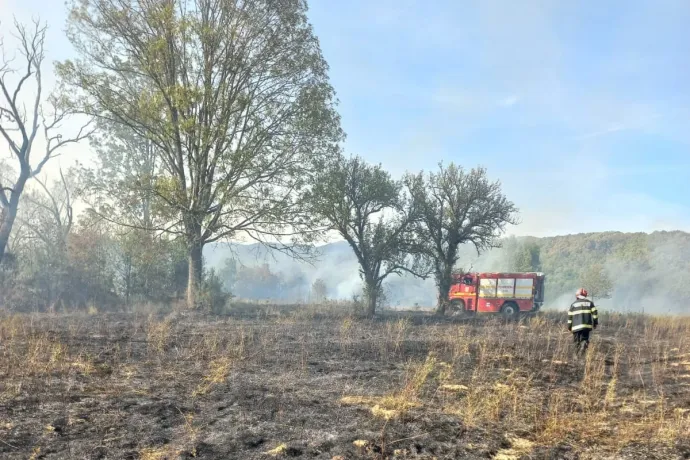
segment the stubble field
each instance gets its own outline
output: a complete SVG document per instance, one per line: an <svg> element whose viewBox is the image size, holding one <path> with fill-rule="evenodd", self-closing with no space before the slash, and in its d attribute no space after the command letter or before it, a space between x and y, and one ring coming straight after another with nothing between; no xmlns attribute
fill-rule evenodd
<svg viewBox="0 0 690 460"><path fill-rule="evenodd" d="M173 459L178 458L235 459L302 458L327 459L382 458L553 459L690 459L690 319L611 315L603 313L587 359L573 359L571 337L565 330L565 318L550 313L517 324L491 320L456 321L434 318L420 313L386 314L375 320L358 319L342 307L237 307L231 316L112 314L76 315L5 315L0 318L0 457L4 459Z"/></svg>

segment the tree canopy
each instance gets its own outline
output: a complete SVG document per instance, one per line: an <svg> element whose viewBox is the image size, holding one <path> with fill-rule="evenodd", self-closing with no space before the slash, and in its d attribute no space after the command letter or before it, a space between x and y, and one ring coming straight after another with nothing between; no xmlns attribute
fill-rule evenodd
<svg viewBox="0 0 690 460"><path fill-rule="evenodd" d="M517 208L502 194L500 181L490 182L484 168L477 168L467 171L452 163L446 167L441 164L438 171L426 174L408 175L406 179L407 186L414 201L418 204L420 217L415 223L416 240L420 245L418 251L426 257L432 266L438 289L438 313L443 314L447 305L453 270L459 261L459 247L464 244L471 244L479 252L498 246L500 242L499 238L507 225L516 223Z"/></svg>
<svg viewBox="0 0 690 460"><path fill-rule="evenodd" d="M167 0L163 1L73 0L67 34L80 57L58 65L59 76L69 86L72 103L77 109L125 128L129 139L145 139L161 165L149 180L121 181L141 193L152 194L169 208L169 221L156 229L184 235L189 253L188 306L193 307L202 272L202 248L207 243L226 238L246 237L266 243L289 240L299 242L312 231L312 222L300 202L309 174L335 149L343 136L335 106L334 92L328 81L328 68L306 16L306 4L299 0L270 1L266 0ZM122 139L122 131L114 131L112 136Z"/></svg>
<svg viewBox="0 0 690 460"><path fill-rule="evenodd" d="M404 192L402 183L394 180L380 165L370 165L358 157L339 157L316 176L310 200L312 211L327 222L329 229L338 233L350 246L359 262L361 278L364 282L367 301L367 312L370 316L375 313L383 281L392 274L410 273L425 277L424 270L419 263L413 234L410 230L418 216L415 202Z"/></svg>

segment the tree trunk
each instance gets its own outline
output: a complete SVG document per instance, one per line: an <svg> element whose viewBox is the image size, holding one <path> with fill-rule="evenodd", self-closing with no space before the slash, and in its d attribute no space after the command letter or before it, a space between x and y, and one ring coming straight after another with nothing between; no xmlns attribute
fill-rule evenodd
<svg viewBox="0 0 690 460"><path fill-rule="evenodd" d="M27 178L28 177L20 177L12 190L9 201L9 206L3 207L0 216L0 263L2 262L11 234L12 230L17 214L19 203L19 199L23 191Z"/></svg>
<svg viewBox="0 0 690 460"><path fill-rule="evenodd" d="M9 240L13 224L16 217L16 210L12 211L9 207L3 207L0 216L0 263L1 263Z"/></svg>
<svg viewBox="0 0 690 460"><path fill-rule="evenodd" d="M372 318L375 316L378 299L378 289L375 287L367 287L367 296L366 294L367 304L366 313L367 317Z"/></svg>
<svg viewBox="0 0 690 460"><path fill-rule="evenodd" d="M131 257L127 257L126 267L125 282L125 303L127 307L130 307L130 299L132 288L132 266Z"/></svg>
<svg viewBox="0 0 690 460"><path fill-rule="evenodd" d="M379 284L376 280L376 277L372 275L364 275L365 287L366 309L366 317L372 318L375 316L378 300L380 288Z"/></svg>
<svg viewBox="0 0 690 460"><path fill-rule="evenodd" d="M198 298L198 293L202 280L203 260L202 255L203 245L197 241L190 244L188 258L188 274L187 297L187 307L194 310L197 306Z"/></svg>
<svg viewBox="0 0 690 460"><path fill-rule="evenodd" d="M436 273L436 279L438 290L438 302L436 312L437 315L444 315L449 302L448 296L452 282L452 267L446 265L440 272Z"/></svg>

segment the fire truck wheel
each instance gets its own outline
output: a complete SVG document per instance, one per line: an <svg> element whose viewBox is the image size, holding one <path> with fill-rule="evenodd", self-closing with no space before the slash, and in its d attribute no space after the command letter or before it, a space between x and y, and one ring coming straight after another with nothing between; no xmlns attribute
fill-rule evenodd
<svg viewBox="0 0 690 460"><path fill-rule="evenodd" d="M518 318L519 314L519 308L516 303L510 302L506 302L501 309L501 313L504 318L510 320L514 320Z"/></svg>
<svg viewBox="0 0 690 460"><path fill-rule="evenodd" d="M464 314L465 306L464 301L462 300L453 300L450 304L448 308L448 312L447 312L449 316L460 316Z"/></svg>

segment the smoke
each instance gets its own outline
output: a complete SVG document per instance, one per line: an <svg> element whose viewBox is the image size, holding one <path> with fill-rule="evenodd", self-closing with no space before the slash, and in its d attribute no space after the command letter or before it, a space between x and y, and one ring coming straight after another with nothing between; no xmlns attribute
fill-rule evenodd
<svg viewBox="0 0 690 460"><path fill-rule="evenodd" d="M551 300L546 300L545 304L543 305L542 310L547 311L567 311L570 306L574 301L575 297L573 293L569 294L563 293L556 297L552 296Z"/></svg>
<svg viewBox="0 0 690 460"><path fill-rule="evenodd" d="M284 254L253 245L209 245L205 250L205 258L209 268L213 268L223 276L223 267L228 259L236 259L238 272L246 271L253 272L266 264L275 278L266 277L266 282L262 284L257 281L252 281L250 275L243 278L242 286L237 286L233 293L240 296L244 294L251 298L258 298L291 301L303 301L308 299L313 283L318 280L323 280L327 288L327 296L332 299L341 299L348 300L363 293L363 284L359 274L359 265L349 246L342 241L321 246L318 260L312 264L297 261ZM391 275L383 284L385 304L392 307L433 306L436 302L436 293L433 279L422 280L410 275L399 276Z"/></svg>
<svg viewBox="0 0 690 460"><path fill-rule="evenodd" d="M640 262L626 262L615 259L608 261L605 268L614 285L614 290L611 299L604 299L599 302L602 307L613 311L658 314L690 314L690 235L682 232L660 232L649 235L645 249L646 253Z"/></svg>
<svg viewBox="0 0 690 460"><path fill-rule="evenodd" d="M602 311L643 312L653 314L690 314L690 234L679 232L657 232L652 234L605 234L577 235L544 239L528 239L541 247L542 270L546 275L546 292L544 309L565 311L574 300L574 294L579 285L579 273L591 260L602 264L614 287L610 299L594 299ZM266 292L256 294L269 298L290 296L292 300L304 300L308 298L313 283L319 278L326 283L329 299L349 299L363 291L356 259L348 245L341 241L322 246L320 259L313 264L301 263L285 255L251 245L217 246L208 248L205 256L210 267L221 268L226 258L234 257L241 264L252 267L266 263L287 288L277 293L269 285ZM430 307L436 304L436 287L433 279L421 280L410 275L389 277L383 286L387 306L401 308L418 306ZM471 245L460 247L459 267L466 271L510 271L513 252L518 244L527 240L521 238L505 240L504 247L486 251L479 256ZM580 259L574 258L574 251L580 255L582 251L589 252Z"/></svg>

